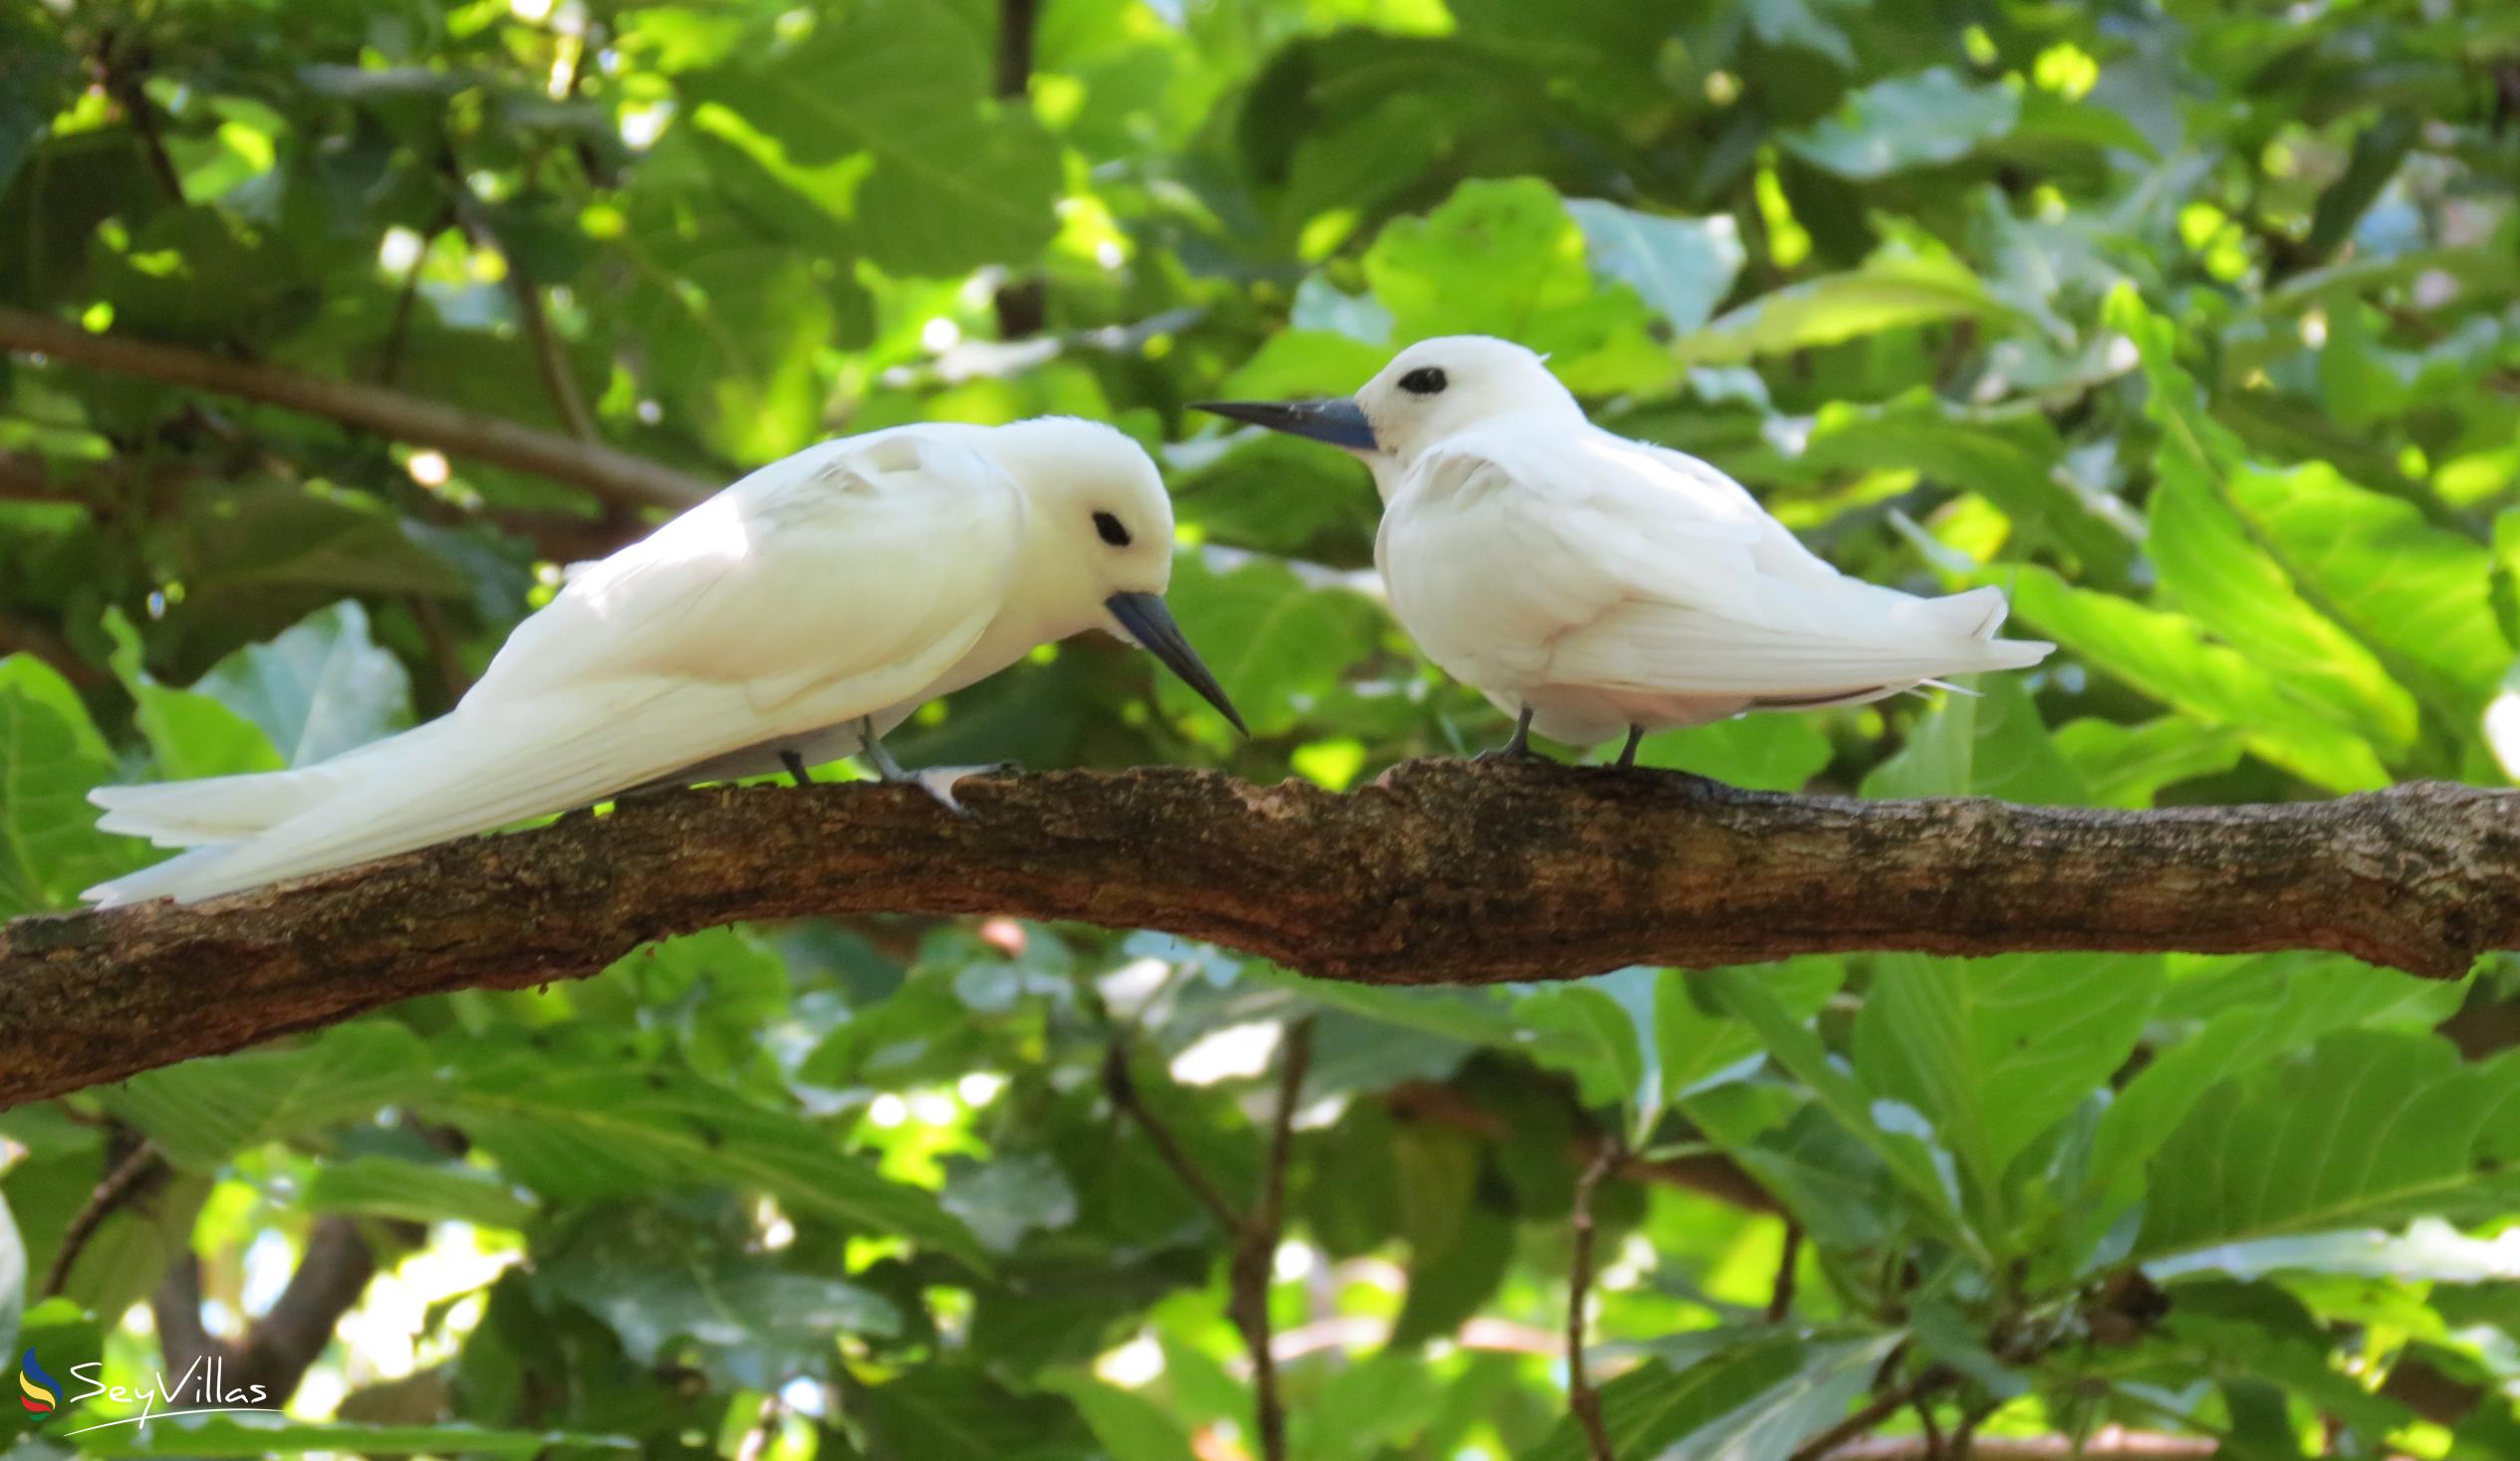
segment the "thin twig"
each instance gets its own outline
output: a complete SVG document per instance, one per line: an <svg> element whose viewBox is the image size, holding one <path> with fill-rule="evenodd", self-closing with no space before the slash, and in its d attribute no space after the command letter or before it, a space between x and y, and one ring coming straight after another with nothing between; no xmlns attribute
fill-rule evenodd
<svg viewBox="0 0 2520 1461"><path fill-rule="evenodd" d="M449 702L460 701L471 687L471 678L463 664L460 651L438 603L424 595L410 595L405 601L447 692Z"/></svg>
<svg viewBox="0 0 2520 1461"><path fill-rule="evenodd" d="M1254 1392L1257 1427L1262 1461L1285 1461L1285 1411L1279 1394L1269 1309L1269 1292L1283 1220L1285 1175L1291 1148L1292 1124L1310 1063L1313 1023L1308 1017L1287 1028L1281 1048L1277 1100L1260 1197L1238 1243L1232 1272L1233 1306L1254 1362Z"/></svg>
<svg viewBox="0 0 2520 1461"><path fill-rule="evenodd" d="M1129 1054L1123 1046L1115 1044L1107 1049L1104 1067L1104 1087L1117 1107L1131 1115L1145 1132L1162 1161L1229 1235L1239 1235L1243 1226L1242 1216L1199 1166L1168 1127L1145 1104L1129 1067Z"/></svg>
<svg viewBox="0 0 2520 1461"><path fill-rule="evenodd" d="M1618 1163L1625 1152L1617 1141L1607 1141L1576 1184L1571 1221L1572 1235L1566 1343L1570 1406L1588 1440L1592 1461L1618 1461L1606 1426L1600 1394L1591 1381L1586 1364L1587 1301L1594 1279L1595 1221L1592 1204L1598 1184Z"/></svg>
<svg viewBox="0 0 2520 1461"><path fill-rule="evenodd" d="M1937 1418L1929 1398L1919 1397L1913 1403L1920 1425L1926 1461L1945 1461L1945 1441Z"/></svg>
<svg viewBox="0 0 2520 1461"><path fill-rule="evenodd" d="M1781 1323L1789 1317L1796 1292L1798 1263L1804 1239L1804 1230L1798 1222L1788 1216L1785 1220L1782 1250L1770 1301L1765 1316L1770 1323Z"/></svg>
<svg viewBox="0 0 2520 1461"><path fill-rule="evenodd" d="M506 285L544 384L558 416L570 435L584 442L597 439L597 426L585 403L563 344L550 322L540 285L516 253L503 242L489 216L462 177L449 166L448 185L454 192L453 209L474 246L498 253L504 262Z"/></svg>
<svg viewBox="0 0 2520 1461"><path fill-rule="evenodd" d="M1793 1451L1788 1461L1823 1461L1848 1443L1866 1435L1898 1411L1956 1382L1956 1373L1938 1365L1928 1368L1911 1381L1879 1395L1843 1421Z"/></svg>
<svg viewBox="0 0 2520 1461"><path fill-rule="evenodd" d="M103 1177L92 1192L91 1197L69 1223L45 1275L40 1293L47 1298L61 1294L80 1255L108 1219L140 1195L145 1188L168 1168L152 1142L142 1140Z"/></svg>

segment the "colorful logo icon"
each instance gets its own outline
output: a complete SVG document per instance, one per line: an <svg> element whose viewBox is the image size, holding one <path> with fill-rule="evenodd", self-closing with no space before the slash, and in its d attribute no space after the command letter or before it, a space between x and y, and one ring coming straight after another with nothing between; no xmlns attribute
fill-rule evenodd
<svg viewBox="0 0 2520 1461"><path fill-rule="evenodd" d="M59 1402L59 1382L42 1367L33 1350L29 1349L24 1354L20 1382L23 1406L29 1412L40 1416L54 1412Z"/></svg>

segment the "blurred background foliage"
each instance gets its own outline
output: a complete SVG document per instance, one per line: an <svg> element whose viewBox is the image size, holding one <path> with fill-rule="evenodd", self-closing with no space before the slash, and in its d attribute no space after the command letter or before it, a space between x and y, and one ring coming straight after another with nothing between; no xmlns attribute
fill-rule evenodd
<svg viewBox="0 0 2520 1461"><path fill-rule="evenodd" d="M2520 768L2520 7L2486 1L1924 0L17 0L0 36L0 336L36 317L436 401L622 448L712 483L839 431L1060 411L1114 419L1165 461L1187 544L1173 603L1253 724L1249 741L1116 645L1072 642L929 710L896 747L910 761L1186 762L1339 786L1500 736L1496 715L1418 660L1376 602L1369 484L1344 457L1188 414L1188 399L1348 390L1411 338L1481 330L1541 348L1608 425L1715 460L1848 572L1921 591L1997 583L2057 657L1986 692L1658 735L1645 758L1751 786L2129 807L2325 796L2430 775L2502 785ZM219 1346L271 1369L295 1416L365 1431L0 1424L18 1454L476 1453L1217 1461L1259 1449L1228 1262L1269 1169L1283 1052L1310 1042L1283 1158L1285 1231L1244 1273L1271 1316L1294 1457L1584 1458L1562 1353L1578 1184L1597 1174L1592 1362L1619 1457L1809 1457L1865 1431L1881 1456L2175 1432L2239 1457L2520 1455L2520 1252L2496 1233L2520 1208L2520 986L2506 962L2436 985L2332 958L1857 957L1471 992L1326 987L1216 949L1081 927L874 921L720 930L644 950L588 982L423 999L300 1041L0 1114L0 1341L135 1382ZM47 907L149 852L88 829L89 785L306 763L444 709L567 564L638 536L656 508L284 410L20 354L0 362L0 914Z"/></svg>

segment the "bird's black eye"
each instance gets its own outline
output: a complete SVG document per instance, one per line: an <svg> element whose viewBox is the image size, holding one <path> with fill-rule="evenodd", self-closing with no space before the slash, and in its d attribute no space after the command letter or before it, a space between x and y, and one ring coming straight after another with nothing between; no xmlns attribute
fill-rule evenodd
<svg viewBox="0 0 2520 1461"><path fill-rule="evenodd" d="M1448 382L1444 371L1440 367L1427 366L1414 369L1401 376L1397 383L1400 388L1413 394L1424 396L1438 393L1445 389Z"/></svg>
<svg viewBox="0 0 2520 1461"><path fill-rule="evenodd" d="M1122 548L1128 547L1132 541L1132 536L1126 526L1111 512L1098 511L1093 516L1094 524L1102 540L1109 545Z"/></svg>

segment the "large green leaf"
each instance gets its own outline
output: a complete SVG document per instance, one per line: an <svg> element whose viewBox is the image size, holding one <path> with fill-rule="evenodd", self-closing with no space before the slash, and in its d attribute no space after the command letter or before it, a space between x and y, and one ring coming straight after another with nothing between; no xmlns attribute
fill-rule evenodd
<svg viewBox="0 0 2520 1461"><path fill-rule="evenodd" d="M2309 1054L2215 1088L2201 1099L2154 1156L2137 1257L2155 1258L2215 1246L2351 1228L2397 1225L2426 1214L2461 1220L2500 1213L2520 1202L2520 1055L2469 1066L2448 1042L2426 1035L2348 1030L2324 1039Z"/></svg>
<svg viewBox="0 0 2520 1461"><path fill-rule="evenodd" d="M1057 228L1053 205L1060 178L1057 148L1028 111L989 100L986 44L955 7L916 0L870 0L821 19L803 40L684 83L692 98L724 106L779 142L794 164L818 168L861 154L872 166L851 162L832 186L846 190L859 244L878 265L900 274L948 275L995 262L1024 262L1049 241Z"/></svg>
<svg viewBox="0 0 2520 1461"><path fill-rule="evenodd" d="M356 600L345 600L308 617L267 642L245 646L213 667L193 688L249 719L293 767L313 764L380 738L410 724L411 708L409 678L400 661L373 641L366 612Z"/></svg>
<svg viewBox="0 0 2520 1461"><path fill-rule="evenodd" d="M1958 319L2000 319L2010 314L1966 266L1947 256L1886 245L1859 269L1792 285L1752 300L1684 338L1677 347L1683 360L1693 365L1723 365L1844 342L1890 330Z"/></svg>
<svg viewBox="0 0 2520 1461"><path fill-rule="evenodd" d="M1811 1091L1818 1104L1846 1133L1878 1156L1926 1219L1945 1239L1972 1253L1987 1254L1986 1244L1962 1212L1962 1197L1947 1155L1929 1145L1893 1101L1877 1099L1834 1060L1818 1036L1762 984L1754 971L1724 968L1698 976L1708 997L1731 1017L1745 1022L1756 1034L1772 1059Z"/></svg>
<svg viewBox="0 0 2520 1461"><path fill-rule="evenodd" d="M2001 85L1971 85L1949 69L1936 67L1908 76L1883 80L1847 96L1832 117L1780 135L1780 144L1803 160L1850 179L1872 179L1914 167L1952 162L2011 130L2022 110L2018 95Z"/></svg>
<svg viewBox="0 0 2520 1461"><path fill-rule="evenodd" d="M694 1363L728 1388L775 1389L796 1377L828 1374L843 1338L863 1339L898 1333L901 1317L885 1299L861 1287L829 1277L790 1270L764 1256L717 1251L654 1230L662 1225L636 1222L588 1235L536 1266L537 1289L587 1309L611 1328L628 1353L640 1364Z"/></svg>
<svg viewBox="0 0 2520 1461"><path fill-rule="evenodd" d="M726 1184L772 1194L801 1211L811 1211L866 1231L898 1234L985 1269L982 1251L970 1232L921 1189L887 1180L868 1160L843 1150L834 1135L794 1112L751 1104L731 1092L694 1079L601 1058L572 1048L571 1052L467 1048L446 1072L446 1079L412 1102L463 1128L513 1178L556 1202L638 1195L664 1184Z"/></svg>
<svg viewBox="0 0 2520 1461"><path fill-rule="evenodd" d="M1637 293L1625 287L1601 287L1587 264L1587 235L1548 183L1528 178L1465 183L1423 219L1398 219L1383 231L1363 261L1377 299L1390 312L1400 341L1455 334L1485 334L1512 340L1551 357L1551 368L1574 390L1590 393L1662 385L1676 378L1678 365L1646 336L1647 311Z"/></svg>
<svg viewBox="0 0 2520 1461"><path fill-rule="evenodd" d="M2134 1051L2161 989L2163 969L2155 957L2091 955L2009 955L1963 961L1893 953L1881 958L1852 1039L1857 1069L1873 1090L1917 1107L1974 1180L1976 1194L2002 1228L2004 1174L2016 1156L2088 1098Z"/></svg>
<svg viewBox="0 0 2520 1461"><path fill-rule="evenodd" d="M518 1195L494 1174L451 1163L425 1163L397 1157L370 1154L323 1162L305 1185L301 1199L310 1211L357 1213L413 1222L460 1221L478 1226L522 1230L536 1217L537 1205Z"/></svg>
<svg viewBox="0 0 2520 1461"><path fill-rule="evenodd" d="M381 1019L337 1026L303 1046L194 1061L143 1073L101 1093L108 1108L148 1135L171 1162L190 1171L210 1171L239 1151L270 1141L299 1138L409 1099L432 1085L434 1067L420 1041L407 1028Z"/></svg>
<svg viewBox="0 0 2520 1461"><path fill-rule="evenodd" d="M145 863L151 854L146 845L97 832L85 794L116 779L114 760L75 692L59 672L28 654L0 657L0 917L72 905L81 889Z"/></svg>
<svg viewBox="0 0 2520 1461"><path fill-rule="evenodd" d="M1583 232L1591 264L1597 273L1628 283L1675 332L1688 333L1703 327L1728 292L1746 260L1732 217L1679 218L1657 215L1598 199L1570 199L1565 206Z"/></svg>
<svg viewBox="0 0 2520 1461"><path fill-rule="evenodd" d="M1288 566L1272 560L1251 559L1221 570L1193 553L1177 561L1167 601L1256 737L1286 734L1300 723L1305 706L1334 689L1345 667L1364 657L1385 620L1375 604L1352 592L1305 584ZM1202 738L1223 745L1234 734L1218 714L1176 677L1156 670L1156 702L1168 713L1197 727Z"/></svg>
<svg viewBox="0 0 2520 1461"><path fill-rule="evenodd" d="M2180 614L2147 609L2115 596L2071 588L2046 570L2025 566L2005 572L2019 618L2073 652L2160 700L2211 724L2242 729L2251 752L2315 784L2336 792L2375 790L2392 780L2367 741L2304 704L2280 678L2239 651L2208 641L2201 624Z"/></svg>
<svg viewBox="0 0 2520 1461"><path fill-rule="evenodd" d="M287 765L260 726L211 695L164 686L144 668L138 632L119 609L109 611L104 625L115 646L111 664L134 706L134 724L149 744L155 768L164 780L178 780L279 770Z"/></svg>
<svg viewBox="0 0 2520 1461"><path fill-rule="evenodd" d="M1815 1435L1842 1419L1853 1400L1863 1393L1898 1338L1807 1339L1788 1333L1717 1334L1679 1352L1702 1350L1704 1356L1677 1363L1651 1358L1600 1387L1604 1426L1618 1456L1653 1457L1661 1461L1784 1461ZM1561 1422L1540 1445L1524 1453L1523 1461L1584 1461L1591 1453L1585 1436L1571 1416Z"/></svg>
<svg viewBox="0 0 2520 1461"><path fill-rule="evenodd" d="M2279 471L2249 464L2231 475L2226 485L2233 506L2300 582L2316 589L2322 599L2356 634L2448 687L2470 711L2488 698L2515 651L2496 621L2490 599L2492 560L2488 550L2473 540L2432 527L2410 503L2358 487L2322 462Z"/></svg>

